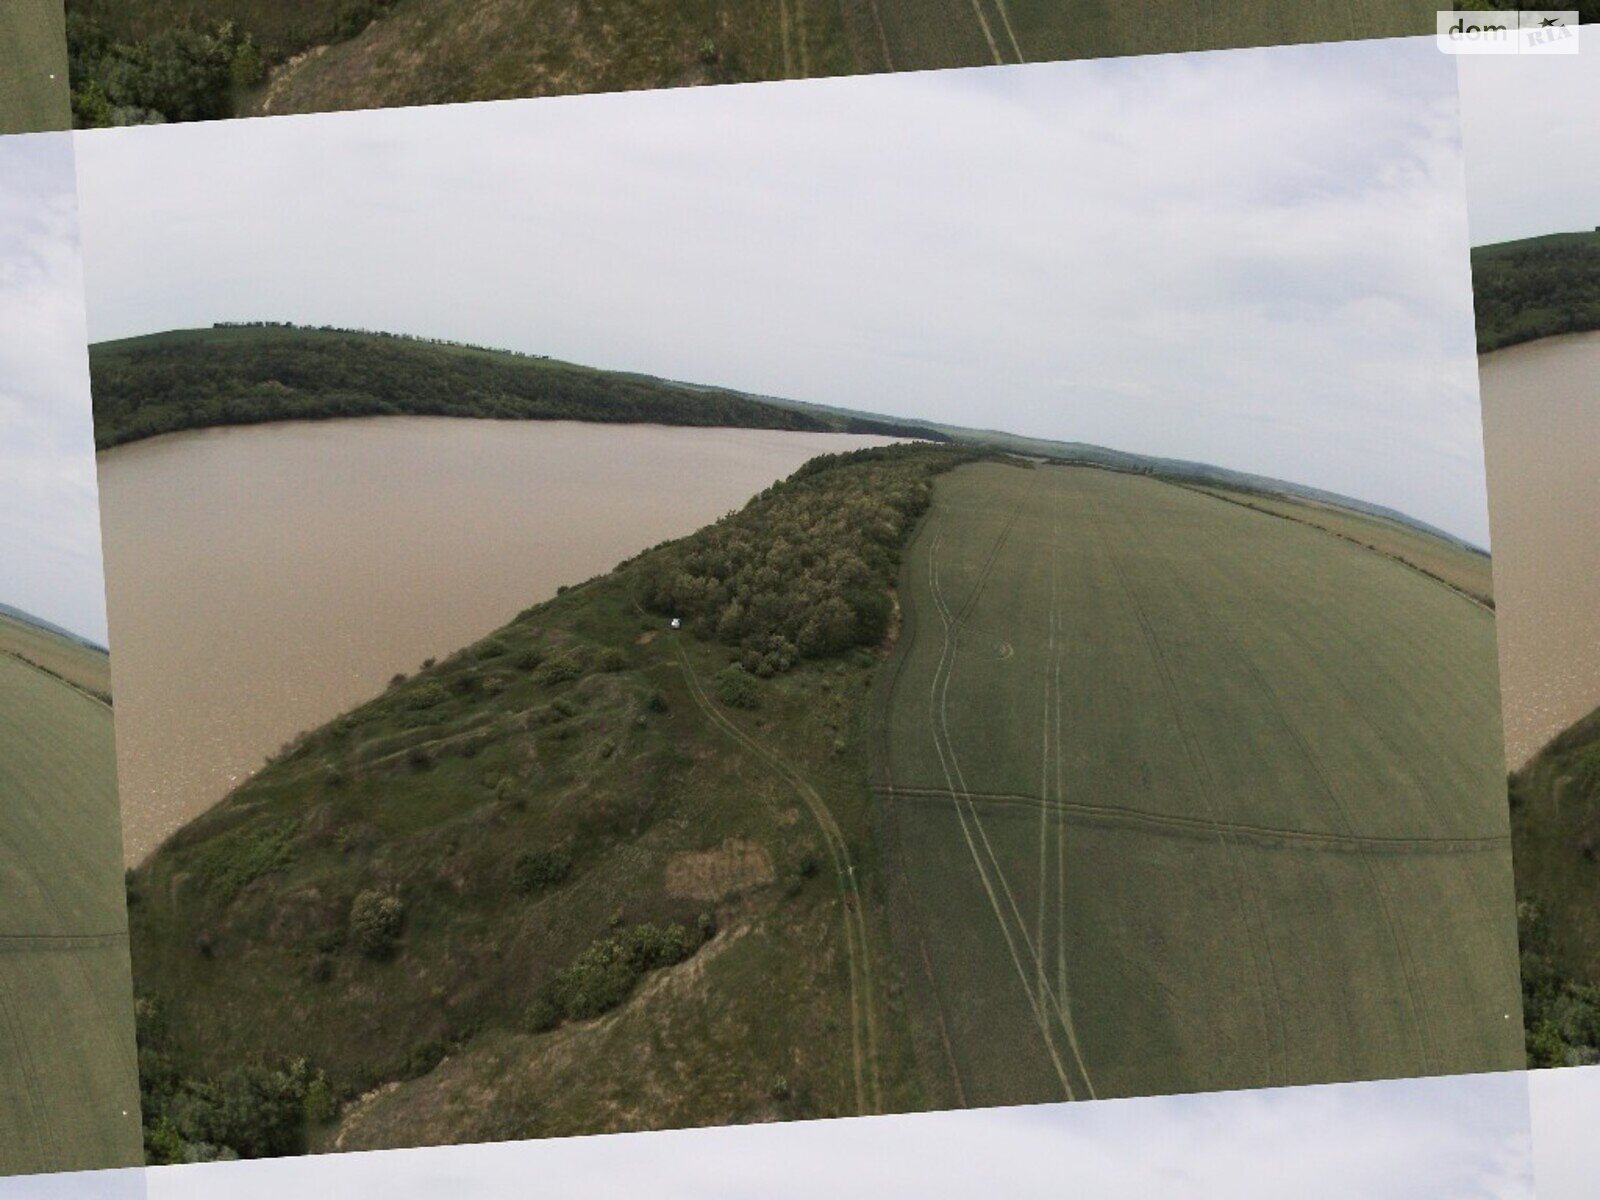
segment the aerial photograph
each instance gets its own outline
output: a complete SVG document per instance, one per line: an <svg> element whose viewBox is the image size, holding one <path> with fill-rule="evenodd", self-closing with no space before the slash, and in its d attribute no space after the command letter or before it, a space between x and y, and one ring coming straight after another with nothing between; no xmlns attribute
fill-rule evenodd
<svg viewBox="0 0 1600 1200"><path fill-rule="evenodd" d="M111 699L72 155L69 134L9 137L0 142L0 322L9 334L0 348L0 415L6 434L0 453L0 879L0 1130L0 1175L136 1165L142 1155Z"/></svg>
<svg viewBox="0 0 1600 1200"><path fill-rule="evenodd" d="M1524 1064L1486 500L1453 64L1427 41L1393 41L846 79L90 132L77 144L147 1156L155 1164L1513 1069Z"/></svg>
<svg viewBox="0 0 1600 1200"><path fill-rule="evenodd" d="M503 0L66 0L74 125L79 128L846 75L1338 40L1432 34L1436 5L1425 0L1346 0L1340 4L1294 5L1259 0L882 0Z"/></svg>
<svg viewBox="0 0 1600 1200"><path fill-rule="evenodd" d="M1600 641L1593 618L1600 601L1600 559L1595 552L1600 495L1592 460L1600 429L1600 138L1591 118L1600 97L1600 68L1582 53L1558 58L1487 57L1462 60L1461 93L1485 441L1494 541L1501 672L1530 1066L1555 1067L1600 1062L1600 867L1595 860L1600 819Z"/></svg>
<svg viewBox="0 0 1600 1200"><path fill-rule="evenodd" d="M739 1200L752 1194L795 1200L822 1194L856 1200L903 1194L954 1200L988 1191L1022 1200L1052 1200L1066 1192L1110 1200L1179 1196L1194 1200L1348 1200L1533 1200L1536 1156L1540 1196L1585 1197L1585 1190L1546 1193L1543 1144L1529 1147L1529 1078L1521 1072L1118 1101L1091 1105L1052 1105L773 1125L204 1164L151 1170L55 1176L33 1191L0 1179L0 1200L275 1200L284 1195L336 1195L357 1200L421 1200L446 1193L464 1200L523 1200L535 1179L540 1192L575 1200L607 1200L649 1179L651 1195L666 1200Z"/></svg>

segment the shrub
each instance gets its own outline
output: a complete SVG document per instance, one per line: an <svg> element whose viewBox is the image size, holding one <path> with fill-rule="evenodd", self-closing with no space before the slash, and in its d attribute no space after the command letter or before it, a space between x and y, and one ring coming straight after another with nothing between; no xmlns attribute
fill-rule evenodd
<svg viewBox="0 0 1600 1200"><path fill-rule="evenodd" d="M713 678L713 691L717 699L728 706L743 709L754 709L760 707L761 695L759 684L754 677L737 665L730 665L717 673Z"/></svg>
<svg viewBox="0 0 1600 1200"><path fill-rule="evenodd" d="M404 908L398 896L372 888L358 894L352 902L349 923L351 940L362 954L374 960L381 960L393 956L403 921Z"/></svg>
<svg viewBox="0 0 1600 1200"><path fill-rule="evenodd" d="M513 888L518 894L527 895L546 890L564 881L571 872L573 861L570 849L563 844L526 851L519 854L513 864L511 879Z"/></svg>
<svg viewBox="0 0 1600 1200"><path fill-rule="evenodd" d="M332 1121L338 1112L338 1102L333 1090L324 1073L319 1070L311 1081L307 1084L303 1105L306 1121L315 1126L326 1125Z"/></svg>
<svg viewBox="0 0 1600 1200"><path fill-rule="evenodd" d="M194 870L216 901L224 905L230 903L243 888L262 876L285 868L294 858L294 837L298 827L294 820L250 823L214 839L195 855Z"/></svg>
<svg viewBox="0 0 1600 1200"><path fill-rule="evenodd" d="M551 685L574 681L582 676L585 669L584 658L576 652L570 651L546 662L538 674L539 683Z"/></svg>
<svg viewBox="0 0 1600 1200"><path fill-rule="evenodd" d="M677 923L660 926L648 923L592 943L578 958L551 978L529 1012L530 1025L536 1029L550 1027L562 1019L584 1020L599 1016L624 1002L646 972L676 964L691 956L703 941L697 932Z"/></svg>
<svg viewBox="0 0 1600 1200"><path fill-rule="evenodd" d="M557 1026L563 1017L559 1006L548 992L542 992L533 999L526 1012L525 1021L530 1031L535 1033L544 1032Z"/></svg>
<svg viewBox="0 0 1600 1200"><path fill-rule="evenodd" d="M449 700L450 692L440 684L433 682L425 682L416 687L406 696L405 703L410 709L419 710L434 707Z"/></svg>
<svg viewBox="0 0 1600 1200"><path fill-rule="evenodd" d="M613 646L607 646L602 649L598 655L596 664L597 670L608 673L623 670L628 664L627 656L620 648Z"/></svg>
<svg viewBox="0 0 1600 1200"><path fill-rule="evenodd" d="M403 1069L403 1075L407 1078L416 1078L429 1073L442 1062L448 1052L448 1045L440 1039L434 1038L421 1041L413 1045L408 1053Z"/></svg>

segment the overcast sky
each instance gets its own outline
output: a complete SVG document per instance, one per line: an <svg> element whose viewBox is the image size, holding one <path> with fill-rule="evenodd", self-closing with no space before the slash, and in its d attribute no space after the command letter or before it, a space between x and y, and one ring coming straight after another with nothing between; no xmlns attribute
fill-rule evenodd
<svg viewBox="0 0 1600 1200"><path fill-rule="evenodd" d="M437 335L753 391L1207 461L1313 484L1395 506L1481 543L1487 539L1453 62L1421 39L297 117L90 133L79 138L92 337L97 340L227 319L285 319Z"/></svg>
<svg viewBox="0 0 1600 1200"><path fill-rule="evenodd" d="M1600 1067L1590 1067L1539 1071L1528 1074L1534 1136L1534 1160L1539 1200L1591 1200L1595 1193L1596 1168L1594 1160L1595 1116L1600 1110Z"/></svg>
<svg viewBox="0 0 1600 1200"><path fill-rule="evenodd" d="M1600 36L1592 26L1579 29L1585 51L1574 55L1481 55L1460 57L1460 90L1472 242L1479 245L1556 232L1592 230L1600 225L1600 43Z"/></svg>
<svg viewBox="0 0 1600 1200"><path fill-rule="evenodd" d="M0 138L0 394L0 600L104 643L106 627L80 261L70 134L43 134Z"/></svg>
<svg viewBox="0 0 1600 1200"><path fill-rule="evenodd" d="M330 1156L151 1171L149 1200L281 1200L286 1196L337 1196L344 1200L525 1200L532 1195L581 1200L645 1194L653 1200L812 1200L819 1195L849 1200L968 1200L975 1196L1046 1200L1072 1194L1103 1200L1492 1200L1531 1200L1526 1076L1509 1074L792 1124Z"/></svg>

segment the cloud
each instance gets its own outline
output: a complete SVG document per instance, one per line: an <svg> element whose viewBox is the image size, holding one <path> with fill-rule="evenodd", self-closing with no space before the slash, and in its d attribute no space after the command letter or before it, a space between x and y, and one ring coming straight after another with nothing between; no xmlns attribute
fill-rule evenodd
<svg viewBox="0 0 1600 1200"><path fill-rule="evenodd" d="M1600 1067L1588 1067L1538 1071L1528 1074L1534 1145L1534 1161L1539 1200L1587 1200L1595 1194L1594 1133L1596 1111L1600 1111Z"/></svg>
<svg viewBox="0 0 1600 1200"><path fill-rule="evenodd" d="M80 140L92 334L99 339L226 319L290 319L440 335L779 395L1215 462L1383 501L1482 542L1487 538L1453 68L1429 38L427 108L87 133Z"/></svg>
<svg viewBox="0 0 1600 1200"><path fill-rule="evenodd" d="M80 256L70 134L0 138L0 325L7 333L0 345L0 558L0 600L104 642L106 634Z"/></svg>
<svg viewBox="0 0 1600 1200"><path fill-rule="evenodd" d="M1077 1194L1104 1200L1141 1200L1156 1195L1198 1200L1347 1200L1532 1200L1525 1076L1505 1074L1149 1099L439 1148L155 1170L150 1177L150 1200L192 1200L225 1194L232 1200L273 1200L287 1194L335 1194L355 1200L519 1200L531 1194L593 1200L646 1191L658 1200L809 1200L817 1194L864 1200L893 1196L964 1200L978 1194L1030 1200Z"/></svg>
<svg viewBox="0 0 1600 1200"><path fill-rule="evenodd" d="M144 1170L140 1169L122 1169L6 1177L0 1179L0 1200L147 1200Z"/></svg>

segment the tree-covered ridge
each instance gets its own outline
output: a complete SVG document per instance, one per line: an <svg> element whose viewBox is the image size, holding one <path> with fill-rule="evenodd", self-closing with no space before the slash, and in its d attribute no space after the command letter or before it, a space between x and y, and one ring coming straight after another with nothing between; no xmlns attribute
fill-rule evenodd
<svg viewBox="0 0 1600 1200"><path fill-rule="evenodd" d="M1509 778L1509 800L1516 872L1524 1014L1530 1068L1600 1064L1600 932L1594 928L1593 914L1600 903L1600 714L1598 710L1557 737L1543 751Z"/></svg>
<svg viewBox="0 0 1600 1200"><path fill-rule="evenodd" d="M887 421L817 416L731 392L582 367L536 356L384 333L263 323L169 333L95 345L90 353L97 447L104 448L183 429L289 420L385 415L429 415L480 418L584 421L878 434L938 439L940 435Z"/></svg>
<svg viewBox="0 0 1600 1200"><path fill-rule="evenodd" d="M652 554L641 566L643 604L652 611L682 618L698 635L739 649L741 668L762 677L785 671L798 661L882 641L892 621L889 588L899 564L899 550L913 523L929 506L932 476L977 455L971 452L889 447L817 458L722 521Z"/></svg>
<svg viewBox="0 0 1600 1200"><path fill-rule="evenodd" d="M1483 353L1548 336L1600 329L1600 233L1570 233L1545 236L1475 248L1471 255L1479 353Z"/></svg>

